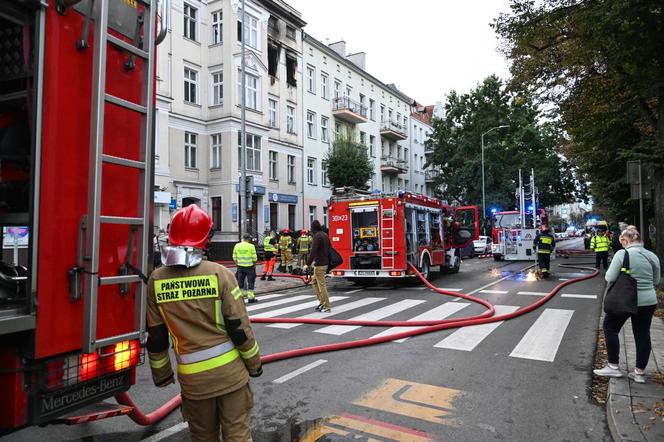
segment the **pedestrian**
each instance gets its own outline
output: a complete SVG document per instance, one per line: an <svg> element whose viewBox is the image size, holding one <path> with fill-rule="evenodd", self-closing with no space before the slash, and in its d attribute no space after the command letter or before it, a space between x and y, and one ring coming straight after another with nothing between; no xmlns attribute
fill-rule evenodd
<svg viewBox="0 0 664 442"><path fill-rule="evenodd" d="M153 272L148 281L147 316L148 337L147 348L152 377L156 386L161 387L174 383L174 374L169 354L170 350L169 333L172 337L182 398L182 413L189 426L192 442L220 441L220 427L226 441L251 441L251 409L253 405L253 395L249 385L249 376L258 378L262 373L259 349L250 324L240 290L231 271L221 265L204 259L203 251L207 246L213 222L207 213L194 204L175 212L168 234L168 244L163 247L164 265Z"/></svg>
<svg viewBox="0 0 664 442"><path fill-rule="evenodd" d="M281 258L281 266L280 268L282 272L292 272L292 242L291 233L289 229L286 228L282 230L281 235L279 241L279 247Z"/></svg>
<svg viewBox="0 0 664 442"><path fill-rule="evenodd" d="M611 230L611 248L613 251L614 255L619 250L623 249L622 245L620 243L620 231L618 225L612 225Z"/></svg>
<svg viewBox="0 0 664 442"><path fill-rule="evenodd" d="M603 323L603 327L608 357L608 364L601 369L594 370L595 375L609 377L622 377L622 373L619 368L619 356L620 350L619 333L627 319L631 318L631 322L636 348L636 363L634 371L628 374L629 378L638 383L645 383L644 372L648 362L651 350L650 328L653 315L657 305L657 298L655 288L660 283L660 262L657 256L643 247L641 236L635 226L628 226L620 235L620 241L624 249L616 253L610 267L605 276L607 283L615 281L620 273L625 253L629 253L629 274L637 281L637 303L638 309L636 315L618 315L606 314Z"/></svg>
<svg viewBox="0 0 664 442"><path fill-rule="evenodd" d="M245 279L246 281L246 288L245 297L249 303L254 303L258 302L254 292L256 273L256 269L257 255L255 247L252 241L252 236L248 233L243 234L243 240L235 245L233 251L233 260L237 266L237 270L236 275L239 288L245 290Z"/></svg>
<svg viewBox="0 0 664 442"><path fill-rule="evenodd" d="M298 254L297 263L297 267L302 267L306 264L308 257L312 240L307 229L302 229L299 237L297 241L297 256Z"/></svg>
<svg viewBox="0 0 664 442"><path fill-rule="evenodd" d="M263 273L260 280L266 280L266 275L268 281L275 281L272 275L274 270L274 265L276 261L277 242L276 235L274 231L270 231L265 237L263 241L264 253L264 262Z"/></svg>
<svg viewBox="0 0 664 442"><path fill-rule="evenodd" d="M541 225L541 232L538 232L534 241L534 247L537 252L539 270L544 278L548 278L550 274L550 261L551 255L555 247L555 237L550 232L548 225Z"/></svg>
<svg viewBox="0 0 664 442"><path fill-rule="evenodd" d="M595 266L598 270L600 267L600 262L603 266L604 270L608 270L608 254L610 247L610 241L606 234L606 227L600 227L598 231L591 239L590 243L590 247L595 253Z"/></svg>
<svg viewBox="0 0 664 442"><path fill-rule="evenodd" d="M329 236L323 231L319 220L314 220L311 225L311 229L313 236L311 251L304 267L302 271L306 272L309 266L313 265L314 269L312 281L313 287L319 301L319 306L315 309L321 312L327 313L331 312L331 307L327 290L325 278L329 261L330 243Z"/></svg>

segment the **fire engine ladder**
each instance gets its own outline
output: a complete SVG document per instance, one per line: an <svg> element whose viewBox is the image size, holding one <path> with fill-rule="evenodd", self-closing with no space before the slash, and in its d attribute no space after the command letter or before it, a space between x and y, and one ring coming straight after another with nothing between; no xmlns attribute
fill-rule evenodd
<svg viewBox="0 0 664 442"><path fill-rule="evenodd" d="M395 268L395 248L394 237L395 209L393 204L390 208L383 205L380 210L381 212L381 239L382 261L382 268L386 270L391 270Z"/></svg>
<svg viewBox="0 0 664 442"><path fill-rule="evenodd" d="M88 191L88 211L83 221L86 239L86 254L83 260L84 272L84 314L83 351L87 352L122 341L142 338L145 325L147 291L140 275L132 275L99 276L101 227L105 224L117 224L128 225L132 233L130 242L137 233L138 239L136 272L145 275L148 269L148 258L151 242L150 222L152 174L153 83L155 64L155 0L137 0L143 7L143 37L137 45L129 43L109 33L108 13L111 0L95 0L91 17L94 22L94 39L90 144L89 182ZM117 285L126 287L130 284L136 284L133 331L97 340L97 317L99 286ZM116 216L101 212L101 205L104 194L102 183L102 171L105 164L112 164L138 170L140 175L140 186L138 198L137 217ZM107 103L120 107L125 111L140 115L140 151L139 160L114 156L104 153L104 110ZM111 44L128 53L133 58L143 59L141 86L141 102L137 103L109 94L106 90L107 44Z"/></svg>

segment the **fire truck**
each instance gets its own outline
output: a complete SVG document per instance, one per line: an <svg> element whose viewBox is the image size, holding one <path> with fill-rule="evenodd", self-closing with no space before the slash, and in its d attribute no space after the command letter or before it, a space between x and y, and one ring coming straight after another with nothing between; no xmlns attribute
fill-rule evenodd
<svg viewBox="0 0 664 442"><path fill-rule="evenodd" d="M460 250L479 237L478 207L474 206L462 207L452 207L437 199L414 193L401 191L395 194L366 194L353 190L343 190L332 197L328 208L329 218L329 233L331 244L343 258L343 263L332 271L332 276L370 285L377 278L406 278L415 276L407 263L412 263L426 278L430 278L433 266L451 273L459 272L461 260Z"/></svg>
<svg viewBox="0 0 664 442"><path fill-rule="evenodd" d="M25 246L12 255L4 253L0 265L0 390L4 393L0 410L0 435L30 425L58 422L73 423L82 408L127 390L136 380L136 367L143 357L146 286L142 281L149 272L148 259L152 245L154 76L156 45L166 34L167 2L132 0L3 0L0 4L0 194L0 223L5 233L22 229ZM129 412L119 406L97 414L107 416Z"/></svg>

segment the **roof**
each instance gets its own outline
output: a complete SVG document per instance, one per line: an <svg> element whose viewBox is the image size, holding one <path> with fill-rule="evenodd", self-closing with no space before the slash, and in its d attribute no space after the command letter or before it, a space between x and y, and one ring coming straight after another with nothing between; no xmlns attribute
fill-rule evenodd
<svg viewBox="0 0 664 442"><path fill-rule="evenodd" d="M433 113L434 109L434 105L429 105L425 106L415 101L415 111L410 115L414 118L430 126L432 125Z"/></svg>

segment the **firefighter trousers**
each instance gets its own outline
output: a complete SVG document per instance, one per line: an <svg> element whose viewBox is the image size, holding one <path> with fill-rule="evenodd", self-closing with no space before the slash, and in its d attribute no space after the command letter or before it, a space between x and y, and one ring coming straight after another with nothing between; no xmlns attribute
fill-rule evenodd
<svg viewBox="0 0 664 442"><path fill-rule="evenodd" d="M599 252L596 252L596 262L595 267L600 270L600 264L602 264L605 271L606 270L608 269L608 251L603 251Z"/></svg>
<svg viewBox="0 0 664 442"><path fill-rule="evenodd" d="M289 270L287 268L292 266L292 251L288 250L282 250L281 253L281 265L283 269L284 272Z"/></svg>
<svg viewBox="0 0 664 442"><path fill-rule="evenodd" d="M307 252L300 252L298 253L297 266L300 267L304 266L306 264L309 254L308 250Z"/></svg>
<svg viewBox="0 0 664 442"><path fill-rule="evenodd" d="M255 298L254 291L256 277L256 273L255 266L247 267L243 267L239 266L237 269L236 278L240 289L245 289L245 279L246 281L246 294L249 299Z"/></svg>
<svg viewBox="0 0 664 442"><path fill-rule="evenodd" d="M550 272L550 260L551 256L550 253L539 253L537 254L538 258L538 265L540 270L543 274L543 276L548 277L548 276Z"/></svg>
<svg viewBox="0 0 664 442"><path fill-rule="evenodd" d="M314 291L318 298L320 304L324 305L325 307L329 308L331 307L330 303L327 289L326 284L325 277L327 269L327 264L322 266L314 266L314 271L312 281Z"/></svg>
<svg viewBox="0 0 664 442"><path fill-rule="evenodd" d="M184 418L188 423L192 442L220 442L220 429L224 442L252 442L251 429L251 410L253 406L253 394L248 383L239 389L224 395L201 400L192 400L182 396L182 413Z"/></svg>

